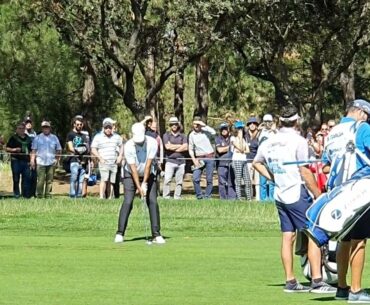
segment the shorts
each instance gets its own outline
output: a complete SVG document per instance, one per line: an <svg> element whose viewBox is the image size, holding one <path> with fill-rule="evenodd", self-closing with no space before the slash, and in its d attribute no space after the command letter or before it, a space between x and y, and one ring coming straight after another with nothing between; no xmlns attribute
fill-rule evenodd
<svg viewBox="0 0 370 305"><path fill-rule="evenodd" d="M355 225L352 229L342 240L342 241L359 240L370 238L370 210L368 210L360 219Z"/></svg>
<svg viewBox="0 0 370 305"><path fill-rule="evenodd" d="M306 216L306 212L309 207L312 203L312 199L308 192L306 188L302 184L301 189L300 199L296 202L291 204L287 204L280 202L276 200L276 205L280 221L281 232L294 232L304 228L307 220Z"/></svg>
<svg viewBox="0 0 370 305"><path fill-rule="evenodd" d="M115 164L110 165L104 164L100 164L99 162L99 168L101 179L101 181L107 182L108 181L112 182L110 183L115 183L117 170L117 165Z"/></svg>

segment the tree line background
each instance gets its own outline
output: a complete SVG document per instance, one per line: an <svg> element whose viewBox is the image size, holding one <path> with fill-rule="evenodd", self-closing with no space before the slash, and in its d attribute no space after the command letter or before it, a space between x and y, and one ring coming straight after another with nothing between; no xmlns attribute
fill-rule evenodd
<svg viewBox="0 0 370 305"><path fill-rule="evenodd" d="M70 128L70 119L77 114L84 114L90 130L99 130L103 118L110 115L119 121L122 132L127 132L131 123L149 113L158 119L161 132L165 130L168 117L175 115L181 120L187 132L195 113L214 126L229 117L245 119L251 114L275 113L283 104L292 103L298 107L306 125L314 126L329 118L337 118L342 114L347 102L357 97L369 97L370 85L369 45L370 41L370 1L298 0L283 1L272 0L36 0L0 1L0 134L7 136L14 131L14 124L29 111L38 125L43 118L50 119L57 134L63 139Z"/></svg>

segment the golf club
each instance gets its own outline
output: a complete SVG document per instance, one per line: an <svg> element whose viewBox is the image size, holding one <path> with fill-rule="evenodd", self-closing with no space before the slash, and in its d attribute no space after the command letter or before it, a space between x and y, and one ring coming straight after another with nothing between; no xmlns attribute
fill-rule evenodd
<svg viewBox="0 0 370 305"><path fill-rule="evenodd" d="M147 210L146 202L146 198L147 197L143 196L141 202L142 200L142 212L144 224L145 236L147 246L148 245L152 245L152 241L149 239L149 235L148 233L149 229L148 226L148 222L146 210Z"/></svg>

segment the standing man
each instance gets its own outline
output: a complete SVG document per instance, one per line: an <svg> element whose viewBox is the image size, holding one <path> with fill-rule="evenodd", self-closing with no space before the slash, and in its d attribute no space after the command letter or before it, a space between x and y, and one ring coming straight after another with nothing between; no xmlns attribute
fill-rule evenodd
<svg viewBox="0 0 370 305"><path fill-rule="evenodd" d="M351 146L370 159L370 126L366 122L370 117L370 103L364 100L359 99L352 102L348 109L346 117L342 118L339 124L333 127L328 135L324 150L323 160L324 166L323 171L327 173L330 165L331 166L328 185L330 187L338 186L350 178L353 173L367 166L367 163L362 159L360 154L352 152L348 160L342 162L350 164L349 168L338 168L339 160L346 158L345 156L349 152L348 147ZM366 291L361 289L362 285L361 281L364 266L366 242L370 235L370 212L367 212L356 224L348 234L339 244L337 253L338 285L338 290L335 299L346 300L350 303L370 303L370 296ZM351 268L351 284L349 288L346 278L349 264ZM348 173L344 177L344 171Z"/></svg>
<svg viewBox="0 0 370 305"><path fill-rule="evenodd" d="M236 199L235 184L235 178L232 166L231 165L232 153L230 149L230 137L229 126L226 122L219 125L220 135L216 137L215 141L216 145L216 149L218 157L218 179L219 193L220 199L229 199L234 200Z"/></svg>
<svg viewBox="0 0 370 305"><path fill-rule="evenodd" d="M26 116L25 120L24 121L26 130L25 131L26 134L31 138L31 142L33 141L37 134L33 128L33 124L31 116ZM31 182L30 191L31 197L36 197L37 176L37 171L31 168L30 171L30 178Z"/></svg>
<svg viewBox="0 0 370 305"><path fill-rule="evenodd" d="M274 126L273 118L271 114L265 114L263 117L263 121L261 129L260 127L260 132L258 136L258 141L259 145L260 145L265 141L275 134L276 134L276 128L273 128ZM270 180L267 180L266 177L265 177L261 175L259 180L260 186L260 197L259 195L261 201L274 200L274 182Z"/></svg>
<svg viewBox="0 0 370 305"><path fill-rule="evenodd" d="M52 187L55 167L59 162L62 149L59 140L56 135L51 133L51 125L49 121L45 120L41 123L42 132L38 135L37 135L32 143L31 166L32 169L36 169L37 165L37 184L36 193L38 198L51 198Z"/></svg>
<svg viewBox="0 0 370 305"><path fill-rule="evenodd" d="M193 183L197 199L207 199L211 198L212 191L213 187L213 173L215 165L215 159L214 149L211 142L210 138L216 135L216 131L212 128L208 126L202 121L200 117L196 116L193 119L193 131L189 135L189 154L192 159L193 163ZM206 178L207 184L206 189L204 195L200 185L201 177L204 167L206 170Z"/></svg>
<svg viewBox="0 0 370 305"><path fill-rule="evenodd" d="M100 188L100 199L110 198L111 190L111 184L115 184L117 169L117 164L121 164L123 156L123 146L121 137L117 134L113 133L113 129L114 121L110 118L105 118L103 121L103 131L95 135L91 145L91 151L94 156L98 158L99 169L101 177ZM107 189L107 195L105 198L106 191Z"/></svg>
<svg viewBox="0 0 370 305"><path fill-rule="evenodd" d="M256 156L254 160L253 165L257 171L268 179L275 181L275 192L274 196L279 216L282 235L281 257L286 277L285 292L335 293L336 289L322 281L321 272L321 249L309 238L308 247L308 257L311 267L312 280L311 287L307 287L300 284L295 277L293 266L293 253L296 231L304 228L306 219L305 213L312 201L308 191L312 193L315 199L319 196L321 192L318 188L311 172L305 165L284 165L284 162L295 161L300 162L308 159L308 145L306 140L297 133L298 121L299 117L296 108L290 104L281 109L280 123L282 127L276 135L263 142L259 148Z"/></svg>
<svg viewBox="0 0 370 305"><path fill-rule="evenodd" d="M71 198L81 198L83 193L83 183L85 178L86 170L88 164L88 160L85 156L89 154L89 146L88 139L85 133L82 132L83 128L83 120L80 116L76 116L73 121L73 128L71 132L67 136L67 151L71 154L70 165L70 190L69 194Z"/></svg>
<svg viewBox="0 0 370 305"><path fill-rule="evenodd" d="M30 164L29 166L30 159L30 155L32 143L32 139L25 133L25 123L19 123L16 128L16 133L11 137L6 145L6 151L11 154L11 166L13 181L13 193L15 198L19 198L21 195L26 198L31 198L31 187ZM21 178L21 190L20 192L19 184Z"/></svg>
<svg viewBox="0 0 370 305"><path fill-rule="evenodd" d="M124 237L129 217L132 210L132 205L137 190L144 201L145 199L149 210L150 220L151 225L152 243L163 244L167 241L161 236L160 229L160 218L159 207L157 201L156 169L155 160L158 148L157 143L152 137L145 135L145 126L141 123L135 123L132 127L132 138L126 144L124 154L126 161L124 168L124 177L123 181L124 187L124 200L120 212L118 224L118 228L114 242L119 243L124 242Z"/></svg>
<svg viewBox="0 0 370 305"><path fill-rule="evenodd" d="M182 185L185 172L185 154L188 150L187 138L181 131L180 123L176 117L171 117L169 121L170 131L165 133L163 136L163 144L164 142L166 160L165 167L165 171L163 187L163 198L168 199L170 198L170 184L173 176L175 173L175 183L176 183L174 195L174 199L181 199Z"/></svg>

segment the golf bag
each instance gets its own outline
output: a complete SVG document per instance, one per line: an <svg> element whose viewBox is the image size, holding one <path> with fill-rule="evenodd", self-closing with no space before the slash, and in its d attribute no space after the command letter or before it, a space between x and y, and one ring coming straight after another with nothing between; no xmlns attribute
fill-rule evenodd
<svg viewBox="0 0 370 305"><path fill-rule="evenodd" d="M352 178L341 185L334 188L326 194L322 194L311 206L306 213L307 219L306 227L303 231L314 240L319 247L327 244L330 239L339 241L348 234L348 233L362 216L370 209L370 167L366 166L354 174Z"/></svg>
<svg viewBox="0 0 370 305"><path fill-rule="evenodd" d="M329 284L336 284L338 279L336 257L337 245L337 241L329 241L328 244L321 247L321 272L323 281ZM311 272L311 267L308 258L307 254L308 248L308 237L301 232L297 232L296 247L295 253L300 256L300 263L303 274L307 280L312 281Z"/></svg>

